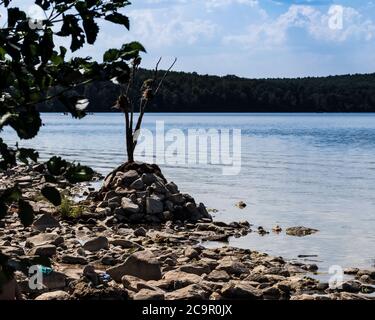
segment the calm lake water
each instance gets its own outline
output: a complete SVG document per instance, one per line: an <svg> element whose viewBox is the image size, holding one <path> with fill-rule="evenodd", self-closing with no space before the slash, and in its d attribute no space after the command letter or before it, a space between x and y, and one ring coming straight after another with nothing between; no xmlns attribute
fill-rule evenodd
<svg viewBox="0 0 375 320"><path fill-rule="evenodd" d="M295 260L300 255L318 255L310 260L318 264L322 272L327 272L330 265L369 267L374 264L375 254L375 114L170 114L146 114L145 127L155 131L155 120L164 120L166 128L180 128L185 130L189 128L238 128L242 130L242 169L238 176L224 176L220 166L214 165L195 166L181 165L177 166L165 165L161 166L167 179L175 181L182 191L190 194L210 208L219 210L214 215L218 220L233 221L245 219L256 226L262 225L267 231L277 224L283 228L300 225L320 229L318 233L302 238L288 236L283 233L278 235L271 233L263 237L255 233L231 241L231 245L253 249ZM124 140L123 117L119 114L109 114L91 115L80 121L58 114L43 114L43 120L45 124L37 138L30 141L23 141L20 145L38 148L43 160L55 154L92 166L104 175L124 160ZM1 133L7 142L15 142L15 136L8 131ZM248 204L242 211L233 205L241 200Z"/></svg>

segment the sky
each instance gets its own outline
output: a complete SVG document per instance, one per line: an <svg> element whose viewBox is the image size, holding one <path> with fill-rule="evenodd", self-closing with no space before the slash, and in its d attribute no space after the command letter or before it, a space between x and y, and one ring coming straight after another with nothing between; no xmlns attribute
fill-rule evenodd
<svg viewBox="0 0 375 320"><path fill-rule="evenodd" d="M322 76L353 73L368 73L375 72L375 0L236 0L133 0L131 5L120 11L129 16L131 24L130 31L107 22L100 23L101 31L97 43L93 46L88 45L79 51L80 56L91 56L100 62L104 51L112 47L120 47L124 43L135 40L139 41L147 48L147 54L143 58L143 67L153 68L159 56L163 56L164 68L176 56L178 61L174 69L178 71L195 72L202 74L233 75L256 78ZM26 7L32 4L32 0L22 0L22 6ZM13 1L19 4L20 0Z"/></svg>

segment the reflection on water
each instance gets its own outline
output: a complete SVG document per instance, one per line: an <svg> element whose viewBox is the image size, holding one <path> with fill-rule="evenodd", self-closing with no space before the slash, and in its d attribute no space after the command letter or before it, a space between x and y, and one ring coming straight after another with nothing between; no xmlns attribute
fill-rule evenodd
<svg viewBox="0 0 375 320"><path fill-rule="evenodd" d="M166 129L173 128L240 128L242 132L242 170L239 176L223 176L218 166L162 166L163 170L168 179L174 180L184 192L190 193L209 207L220 210L215 214L218 219L229 221L245 219L257 226L262 225L266 230L277 224L283 227L302 225L321 230L313 236L301 238L272 234L262 237L254 233L242 238L232 240L231 244L293 258L301 254L318 255L316 259L324 272L332 264L347 266L370 266L375 256L375 114L342 115L308 114L297 115L285 114L199 114L148 114L145 119L145 127L154 130L156 120L165 120ZM89 116L80 121L58 114L44 114L43 119L45 124L37 138L30 141L23 141L20 145L36 147L44 159L56 154L87 164L104 174L125 160L123 117L118 114L104 114ZM7 142L15 142L15 136L8 130L2 133ZM243 210L236 208L234 204L242 199L249 205Z"/></svg>

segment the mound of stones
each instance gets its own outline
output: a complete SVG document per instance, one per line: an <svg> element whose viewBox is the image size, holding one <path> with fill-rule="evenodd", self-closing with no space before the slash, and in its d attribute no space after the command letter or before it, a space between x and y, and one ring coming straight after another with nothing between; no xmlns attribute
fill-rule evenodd
<svg viewBox="0 0 375 320"><path fill-rule="evenodd" d="M126 163L107 176L100 191L92 195L96 203L95 212L99 214L104 214L108 216L114 216L115 222L122 223L132 223L136 224L145 223L160 223L168 221L185 221L189 222L208 221L212 221L212 218L202 203L197 204L192 196L180 192L178 186L172 182L168 182L157 165L134 162L132 163Z"/></svg>

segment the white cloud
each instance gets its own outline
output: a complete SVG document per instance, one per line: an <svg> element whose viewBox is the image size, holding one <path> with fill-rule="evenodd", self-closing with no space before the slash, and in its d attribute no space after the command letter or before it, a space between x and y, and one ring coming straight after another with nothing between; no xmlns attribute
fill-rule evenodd
<svg viewBox="0 0 375 320"><path fill-rule="evenodd" d="M366 19L356 10L350 7L343 7L343 29L333 29L329 27L329 23L331 16L328 12L324 12L311 6L303 5L291 5L286 13L280 15L274 20L267 18L260 23L248 26L246 34L228 35L224 37L223 42L226 44L238 43L250 47L270 47L284 44L288 37L288 31L293 28L298 28L303 29L314 39L319 40L337 42L343 42L350 39L371 40L375 37L375 23L370 19Z"/></svg>
<svg viewBox="0 0 375 320"><path fill-rule="evenodd" d="M129 12L129 17L131 18L132 24L133 35L138 38L149 46L156 47L167 46L181 44L193 44L197 42L201 39L211 38L217 30L217 26L209 20L197 19L192 19L183 16L183 12L176 8L172 10L136 10Z"/></svg>
<svg viewBox="0 0 375 320"><path fill-rule="evenodd" d="M209 8L214 8L223 7L234 4L238 4L247 5L253 7L257 6L259 3L259 1L257 0L207 0L206 2L206 6Z"/></svg>

